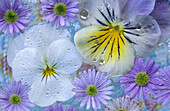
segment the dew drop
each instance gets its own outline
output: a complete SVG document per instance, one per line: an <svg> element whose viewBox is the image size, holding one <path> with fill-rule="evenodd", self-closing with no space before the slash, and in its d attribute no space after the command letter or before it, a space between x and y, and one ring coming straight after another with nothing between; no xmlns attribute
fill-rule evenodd
<svg viewBox="0 0 170 111"><path fill-rule="evenodd" d="M95 44L97 45L100 44L99 40L95 40Z"/></svg>
<svg viewBox="0 0 170 111"><path fill-rule="evenodd" d="M46 92L46 96L49 96L49 94L50 93Z"/></svg>
<svg viewBox="0 0 170 111"><path fill-rule="evenodd" d="M93 62L96 62L98 60L95 58L93 58Z"/></svg>
<svg viewBox="0 0 170 111"><path fill-rule="evenodd" d="M59 96L59 94L61 93L57 92L57 96Z"/></svg>
<svg viewBox="0 0 170 111"><path fill-rule="evenodd" d="M86 9L82 9L80 12L80 18L83 20L87 20L89 15L88 10Z"/></svg>
<svg viewBox="0 0 170 111"><path fill-rule="evenodd" d="M69 48L66 50L69 52L72 50Z"/></svg>
<svg viewBox="0 0 170 111"><path fill-rule="evenodd" d="M23 69L25 66L25 64L22 64Z"/></svg>
<svg viewBox="0 0 170 111"><path fill-rule="evenodd" d="M99 62L100 65L102 65L106 62L105 61L104 59L100 59Z"/></svg>
<svg viewBox="0 0 170 111"><path fill-rule="evenodd" d="M17 61L20 61L20 58L18 56Z"/></svg>

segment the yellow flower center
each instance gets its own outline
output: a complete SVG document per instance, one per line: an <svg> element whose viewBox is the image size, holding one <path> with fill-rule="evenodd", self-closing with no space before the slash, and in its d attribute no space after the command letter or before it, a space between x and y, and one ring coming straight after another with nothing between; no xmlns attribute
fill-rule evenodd
<svg viewBox="0 0 170 111"><path fill-rule="evenodd" d="M16 105L20 104L21 100L20 96L16 94L14 94L10 97L9 101L14 105Z"/></svg>
<svg viewBox="0 0 170 111"><path fill-rule="evenodd" d="M57 3L54 8L54 11L58 16L65 15L67 11L67 6L63 3Z"/></svg>
<svg viewBox="0 0 170 111"><path fill-rule="evenodd" d="M55 74L55 71L53 66L46 65L44 69L43 68L43 73L44 77L48 78L46 77L51 76Z"/></svg>
<svg viewBox="0 0 170 111"><path fill-rule="evenodd" d="M94 85L89 85L86 90L87 94L91 96L93 96L97 94L98 92L98 90L96 86Z"/></svg>
<svg viewBox="0 0 170 111"><path fill-rule="evenodd" d="M15 23L18 18L18 16L16 12L12 10L8 10L5 14L4 18L6 22L11 23Z"/></svg>
<svg viewBox="0 0 170 111"><path fill-rule="evenodd" d="M127 110L121 109L117 110L120 111L125 111Z"/></svg>
<svg viewBox="0 0 170 111"><path fill-rule="evenodd" d="M135 81L138 85L143 86L147 85L149 81L149 77L147 73L143 72L141 72L137 74L135 80Z"/></svg>

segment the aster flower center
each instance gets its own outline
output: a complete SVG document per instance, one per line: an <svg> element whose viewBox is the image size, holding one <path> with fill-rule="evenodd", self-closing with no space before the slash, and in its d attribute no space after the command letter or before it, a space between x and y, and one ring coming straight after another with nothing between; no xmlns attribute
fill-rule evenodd
<svg viewBox="0 0 170 111"><path fill-rule="evenodd" d="M67 6L63 3L59 3L55 5L54 10L54 11L58 16L65 15L67 11Z"/></svg>
<svg viewBox="0 0 170 111"><path fill-rule="evenodd" d="M5 14L4 18L6 22L11 23L17 22L16 21L18 18L18 16L16 12L12 10L8 10Z"/></svg>
<svg viewBox="0 0 170 111"><path fill-rule="evenodd" d="M20 104L21 100L20 96L16 94L13 94L10 98L10 100L9 100L13 105L17 105Z"/></svg>
<svg viewBox="0 0 170 111"><path fill-rule="evenodd" d="M89 85L86 90L87 94L91 96L93 96L97 94L98 92L98 90L96 86L94 85Z"/></svg>
<svg viewBox="0 0 170 111"><path fill-rule="evenodd" d="M121 109L117 110L120 111L125 111L127 110Z"/></svg>
<svg viewBox="0 0 170 111"><path fill-rule="evenodd" d="M149 77L147 73L143 72L141 72L137 74L135 80L135 81L138 85L143 86L147 85L149 81Z"/></svg>
<svg viewBox="0 0 170 111"><path fill-rule="evenodd" d="M51 76L55 74L55 71L53 66L50 66L46 64L45 68L43 69L43 73L44 77L46 77Z"/></svg>

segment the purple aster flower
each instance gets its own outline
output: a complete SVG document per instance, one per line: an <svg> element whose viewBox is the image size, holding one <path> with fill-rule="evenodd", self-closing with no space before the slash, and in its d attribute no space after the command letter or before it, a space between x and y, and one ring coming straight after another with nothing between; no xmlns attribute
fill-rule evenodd
<svg viewBox="0 0 170 111"><path fill-rule="evenodd" d="M135 60L135 64L133 68L129 73L124 75L124 76L120 78L121 87L129 87L125 90L125 94L130 94L130 97L133 98L134 98L136 95L139 102L142 98L142 94L144 100L148 100L150 99L149 94L149 92L153 95L157 93L158 92L153 90L155 86L163 85L165 83L159 79L155 77L154 74L159 70L160 66L161 65L156 65L154 68L155 61L153 60L150 61L148 57L146 60L144 65L143 62L142 58L140 58Z"/></svg>
<svg viewBox="0 0 170 111"><path fill-rule="evenodd" d="M132 98L126 97L118 97L120 98L114 99L114 98L110 100L110 103L109 101L107 107L106 105L104 110L107 111L141 111L141 105L140 107L139 103L134 103L136 102L131 99Z"/></svg>
<svg viewBox="0 0 170 111"><path fill-rule="evenodd" d="M63 107L61 103L56 103L55 105L55 109L52 105L47 108L45 108L45 111L63 111ZM69 105L65 110L66 111L76 111L76 109L75 108L71 108L73 107Z"/></svg>
<svg viewBox="0 0 170 111"><path fill-rule="evenodd" d="M51 23L51 27L52 25L53 27L56 22L56 26L58 30L60 27L60 26L63 27L65 26L65 23L68 27L70 25L69 21L73 23L74 22L76 21L74 20L77 16L77 15L79 12L79 6L78 1L66 0L44 0L43 2L41 14L44 15L42 19L45 20L46 20L47 23Z"/></svg>
<svg viewBox="0 0 170 111"><path fill-rule="evenodd" d="M163 102L162 105L163 106L164 106L170 102L170 65L169 67L165 67L164 70L161 69L159 74L155 75L158 77L162 80L163 80L165 84L163 85L165 86L161 86L156 88L157 90L161 90L161 92L160 92L154 97L158 98L157 102L159 103ZM169 105L169 110L170 108L170 103Z"/></svg>
<svg viewBox="0 0 170 111"><path fill-rule="evenodd" d="M9 81L8 81L6 85L1 85L2 88L0 88L0 105L3 110L8 111L30 111L26 106L30 107L34 107L34 106L30 101L28 98L28 94L27 94L30 90L30 89L27 84L26 82L23 86L20 80L19 82L13 81L13 82L11 85Z"/></svg>
<svg viewBox="0 0 170 111"><path fill-rule="evenodd" d="M78 88L73 89L74 93L75 92L77 93L73 96L76 97L75 101L79 101L82 100L81 104L80 105L82 108L87 102L87 107L85 108L89 109L91 108L91 104L94 110L101 109L101 105L100 102L101 102L106 105L107 104L106 100L110 100L112 98L107 95L111 95L112 93L113 92L109 91L113 89L113 86L108 86L111 82L112 81L108 80L108 77L104 75L105 74L98 71L97 74L94 68L92 71L90 68L88 71L89 72L83 71L83 75L82 73L79 73L79 75L80 79L76 77L73 84Z"/></svg>
<svg viewBox="0 0 170 111"><path fill-rule="evenodd" d="M28 27L28 24L31 22L28 20L27 19L29 15L29 13L27 13L31 10L20 0L12 0L12 3L10 3L10 0L1 0L0 3L0 32L3 31L5 32L3 33L7 36L9 32L12 36L15 36L15 32L17 34L23 33Z"/></svg>
<svg viewBox="0 0 170 111"><path fill-rule="evenodd" d="M161 35L160 42L165 42L170 36L170 30L169 32L170 28L170 18L169 20L170 16L170 1L168 0L156 0L155 8L154 9L150 15L154 17L158 23L160 27L161 31Z"/></svg>

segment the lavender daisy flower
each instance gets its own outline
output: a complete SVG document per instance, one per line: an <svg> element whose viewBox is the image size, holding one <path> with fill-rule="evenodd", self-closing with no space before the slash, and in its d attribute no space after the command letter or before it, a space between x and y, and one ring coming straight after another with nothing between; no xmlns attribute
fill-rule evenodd
<svg viewBox="0 0 170 111"><path fill-rule="evenodd" d="M158 73L157 76L158 77L165 82L164 86L161 86L156 88L157 90L161 90L161 92L160 92L154 97L158 98L157 102L159 103L163 102L162 105L163 106L164 106L170 102L170 81L169 83L170 79L170 65L169 67L165 67L163 71L161 68L159 75ZM170 103L169 105L169 110L170 108Z"/></svg>
<svg viewBox="0 0 170 111"><path fill-rule="evenodd" d="M61 27L59 26L64 27L66 23L67 27L68 26L70 25L69 21L73 23L74 22L76 21L74 20L77 16L77 15L79 12L79 5L77 1L67 0L44 0L43 2L41 14L44 15L43 20L46 20L47 23L51 23L51 26L54 26L55 22L56 24L57 29L58 29Z"/></svg>
<svg viewBox="0 0 170 111"><path fill-rule="evenodd" d="M10 0L1 0L0 3L0 32L3 31L5 32L3 33L7 36L9 32L12 36L15 36L15 32L17 34L23 33L28 27L28 23L29 25L30 21L26 19L29 15L28 11L29 13L30 9L20 0L12 0L12 3L10 3Z"/></svg>
<svg viewBox="0 0 170 111"><path fill-rule="evenodd" d="M101 102L106 105L107 104L106 100L110 100L112 98L107 95L111 95L112 93L113 92L109 91L113 89L113 86L107 86L112 82L106 78L108 78L108 77L103 75L105 74L98 71L97 74L94 68L92 71L90 68L88 71L89 72L83 71L83 74L79 73L79 75L80 79L76 77L73 84L78 88L73 89L74 93L75 92L77 93L73 96L76 97L75 101L79 101L82 100L81 104L80 105L82 108L87 102L87 104L86 108L89 109L91 108L91 104L94 110L101 109L101 105L100 102Z"/></svg>
<svg viewBox="0 0 170 111"><path fill-rule="evenodd" d="M28 98L28 94L27 94L30 90L30 89L27 85L27 84L26 82L23 86L20 80L19 82L13 81L13 83L12 84L8 83L10 82L8 81L6 86L2 84L0 90L0 105L3 110L8 111L30 111L26 106L30 107L34 107L34 105L30 102Z"/></svg>
<svg viewBox="0 0 170 111"><path fill-rule="evenodd" d="M110 103L109 101L107 107L106 105L104 110L107 111L141 111L141 106L130 98L128 97L120 97L116 99L114 99L114 98L110 100Z"/></svg>
<svg viewBox="0 0 170 111"><path fill-rule="evenodd" d="M133 98L134 98L136 95L139 102L142 98L142 94L144 100L148 100L150 99L148 91L153 95L157 93L157 92L153 90L155 85L156 86L162 85L165 83L159 79L153 76L159 70L160 66L161 65L157 65L154 67L155 62L154 60L150 61L148 57L146 60L144 65L143 62L142 58L140 58L135 60L135 64L133 68L129 73L124 75L124 76L120 78L121 87L123 88L125 87L129 87L125 90L125 94L130 94L130 97Z"/></svg>
<svg viewBox="0 0 170 111"><path fill-rule="evenodd" d="M63 111L63 107L61 103L56 103L55 105L55 109L52 105L47 108L45 108L45 111ZM65 110L66 111L76 111L76 109L75 108L71 108L73 107L69 105Z"/></svg>

